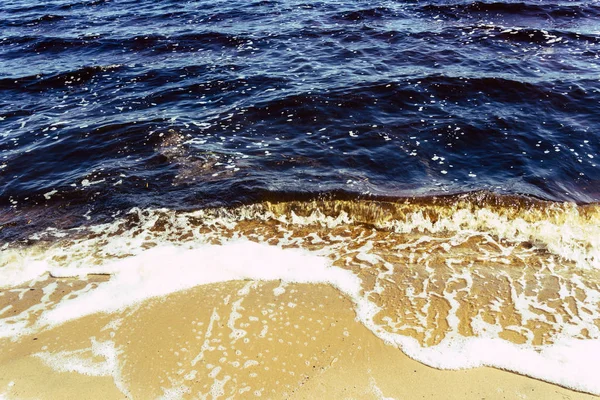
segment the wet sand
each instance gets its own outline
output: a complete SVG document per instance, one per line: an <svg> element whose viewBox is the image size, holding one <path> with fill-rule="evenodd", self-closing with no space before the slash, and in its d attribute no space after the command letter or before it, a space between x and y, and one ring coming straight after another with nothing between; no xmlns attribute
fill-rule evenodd
<svg viewBox="0 0 600 400"><path fill-rule="evenodd" d="M281 285L277 282L236 281L196 287L160 298L151 299L117 313L91 315L12 341L4 339L0 343L0 393L7 399L132 399L178 398L242 398L305 399L322 398L381 399L385 398L406 399L591 399L596 397L511 373L489 368L455 371L440 371L411 360L399 350L382 342L356 320L352 303L333 288L326 285L300 284ZM2 296L2 304L9 296Z"/></svg>

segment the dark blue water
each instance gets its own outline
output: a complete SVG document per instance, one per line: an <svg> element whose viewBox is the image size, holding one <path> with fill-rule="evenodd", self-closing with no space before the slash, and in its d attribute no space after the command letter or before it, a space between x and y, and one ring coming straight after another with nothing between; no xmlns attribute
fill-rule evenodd
<svg viewBox="0 0 600 400"><path fill-rule="evenodd" d="M135 206L185 209L234 205L270 199L305 199L323 196L396 198L487 191L503 195L525 195L553 201L598 202L600 196L600 3L589 1L470 2L466 1L143 1L5 0L0 11L0 225L0 236L11 237L29 226L76 225L90 219L107 217Z"/></svg>

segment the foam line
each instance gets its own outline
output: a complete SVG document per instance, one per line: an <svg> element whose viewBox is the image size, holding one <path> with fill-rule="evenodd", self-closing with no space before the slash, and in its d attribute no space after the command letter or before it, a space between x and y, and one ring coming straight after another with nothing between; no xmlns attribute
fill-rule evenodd
<svg viewBox="0 0 600 400"><path fill-rule="evenodd" d="M303 215L251 206L235 210L201 210L190 213L179 213L168 210L132 210L127 217L107 224L90 226L75 232L54 231L38 236L47 239L42 246L4 248L0 265L0 286L22 290L18 286L50 274L54 277L80 277L89 274L111 274L110 280L55 303L49 299L57 284L47 284L41 303L16 316L0 320L0 337L12 337L95 313L118 311L153 297L163 296L199 285L238 280L282 281L273 294L282 294L287 283L329 284L337 288L354 302L357 319L381 339L401 348L409 357L436 368L453 369L489 366L508 370L578 390L600 395L600 381L594 372L594 364L600 357L600 337L597 306L600 296L594 280L600 267L600 242L598 212L564 206L551 219L543 212L532 217L525 213L509 217L490 209L445 211L435 218L412 208L400 218L372 218L373 225L363 227L352 219L371 215L371 207L363 213L347 213L343 210L332 216L313 210ZM477 337L459 336L459 311L477 300L470 294L487 283L504 285L503 291L481 300L481 313L465 321ZM445 321L449 328L442 341L433 346L423 347L436 327L427 320L432 296L443 296L450 306ZM417 322L413 326L425 339L393 333L402 321L393 317L399 303L378 301L390 295L406 296L406 311L413 312ZM517 325L505 326L484 322L486 300L491 315L506 312L505 303L514 306ZM538 322L547 324L553 335L540 346L533 346L534 329L526 328ZM515 344L500 338L500 333L512 329L526 338L526 344ZM373 287L368 279L364 283L351 271L357 268L377 274ZM564 312L557 312L548 299L564 299ZM407 286L398 280L408 268L415 271ZM35 326L28 325L28 315L44 309ZM371 226L387 226L385 238ZM332 260L345 263L346 269L331 266ZM479 250L472 259L470 239ZM274 238L278 246L249 241L245 238L272 243ZM435 250L438 261L432 261L430 250ZM451 274L442 278L438 270ZM375 323L383 316L384 325ZM461 254L468 244L466 258ZM491 265L496 272L485 271Z"/></svg>
<svg viewBox="0 0 600 400"><path fill-rule="evenodd" d="M162 296L199 285L236 280L279 280L291 283L320 283L332 285L351 298L356 305L357 319L382 339L401 348L410 357L425 364L442 369L456 369L488 366L508 370L558 384L569 388L600 395L600 381L594 367L600 356L600 341L565 338L555 344L535 347L528 345L517 345L497 338L450 336L436 346L422 347L415 339L386 331L372 321L379 310L361 291L361 281L349 271L330 266L327 259L299 249L283 249L273 246L240 240L222 245L206 245L193 249L168 246L154 248L137 255L98 267L97 273L113 273L112 279L100 285L96 290L88 292L74 299L64 300L55 308L46 312L41 319L42 323L53 325L98 312L113 312L153 297ZM58 270L52 274L67 274L70 269Z"/></svg>
<svg viewBox="0 0 600 400"><path fill-rule="evenodd" d="M120 310L149 298L165 295L200 285L236 280L279 280L292 283L323 283L330 284L355 298L360 291L361 281L350 272L329 266L326 258L317 256L299 249L282 249L269 245L240 240L222 246L216 245L204 245L198 248L189 249L168 245L147 250L138 255L113 262L87 270L94 273L109 273L113 275L110 281L101 284L97 289L81 295L75 299L65 300L44 314L40 320L45 324L54 325L97 312L112 312ZM78 276L80 270L67 268L55 268L51 271L53 276Z"/></svg>

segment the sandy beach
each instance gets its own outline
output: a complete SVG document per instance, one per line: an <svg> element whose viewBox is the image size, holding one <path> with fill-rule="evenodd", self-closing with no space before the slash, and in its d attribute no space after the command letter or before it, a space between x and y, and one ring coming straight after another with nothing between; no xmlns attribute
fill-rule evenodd
<svg viewBox="0 0 600 400"><path fill-rule="evenodd" d="M353 305L335 289L327 285L297 284L282 285L278 282L234 281L201 286L153 299L112 314L93 314L34 334L0 342L0 392L5 399L134 399L207 398L339 399L591 399L596 397L497 369L483 368L455 371L443 371L428 367L409 358L396 348L386 344L355 320ZM59 295L70 296L82 281L58 280L64 288ZM8 299L5 291L0 310ZM32 302L36 290L30 290Z"/></svg>

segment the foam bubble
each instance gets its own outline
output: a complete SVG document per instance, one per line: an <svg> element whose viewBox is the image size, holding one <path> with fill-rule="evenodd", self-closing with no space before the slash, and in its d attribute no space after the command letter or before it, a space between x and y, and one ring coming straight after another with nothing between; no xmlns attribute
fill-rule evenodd
<svg viewBox="0 0 600 400"><path fill-rule="evenodd" d="M6 250L7 259L4 260L3 265L0 265L0 289L15 287L27 282L34 281L48 271L50 268L46 260L40 260L32 259L26 256L24 257L20 254L14 252L10 253Z"/></svg>
<svg viewBox="0 0 600 400"><path fill-rule="evenodd" d="M119 353L114 342L110 341L98 341L94 338L91 338L91 348L89 349L56 352L52 353L48 352L40 352L33 355L41 360L47 365L57 371L62 372L74 372L91 376L109 376L113 378L116 386L127 398L132 398L122 379L118 358ZM105 359L101 362L93 361L92 357L101 357Z"/></svg>
<svg viewBox="0 0 600 400"><path fill-rule="evenodd" d="M581 340L569 338L565 338L551 345L539 346L517 345L504 340L479 337L461 337L447 338L441 343L433 347L425 348L406 342L406 337L387 337L387 339L398 344L408 355L417 360L433 367L443 369L460 369L487 366L498 368L554 383L565 387L598 395L600 391L600 382L598 378L596 365L600 352L600 340Z"/></svg>
<svg viewBox="0 0 600 400"><path fill-rule="evenodd" d="M64 300L53 309L45 312L41 319L42 323L52 325L58 324L97 312L113 312L152 297L161 296L200 285L236 280L280 280L292 283L328 283L347 293L357 296L361 286L360 280L350 272L329 266L328 260L299 249L283 249L269 245L240 240L222 245L205 245L198 248L188 249L175 246L162 246L147 250L137 255L96 267L89 272L98 273L109 273L113 275L110 281L100 284L97 289L83 294L74 299ZM54 268L53 275L68 276L70 269Z"/></svg>
<svg viewBox="0 0 600 400"><path fill-rule="evenodd" d="M519 209L487 206L426 205L337 202L321 204L322 210L313 203L244 206L233 210L219 209L181 213L168 210L133 210L125 217L111 223L67 231L48 231L37 238L59 237L55 242L47 240L41 252L34 247L3 250L13 261L3 262L0 273L13 286L49 273L54 277L82 276L90 273L111 274L111 279L72 298L64 298L56 306L47 303L35 329L57 324L92 313L117 311L155 296L162 296L199 285L235 280L278 280L282 283L273 293L280 296L288 283L325 283L336 287L354 302L357 319L381 339L402 349L407 355L430 366L447 369L469 368L485 365L509 370L586 392L600 394L592 363L600 357L599 290L596 284L600 262L600 214L597 208L584 209L573 205L553 205ZM239 299L227 321L234 341L244 337L245 331L235 326L241 304ZM0 324L0 334L11 337L29 328L22 320L11 320L10 330ZM202 359L213 322L222 318L213 310L202 350L192 364Z"/></svg>
<svg viewBox="0 0 600 400"><path fill-rule="evenodd" d="M190 391L189 387L188 387L184 385L181 385L176 387L165 389L167 388L163 388L163 393L159 398L158 396L158 400L177 400L182 399L184 395L189 393Z"/></svg>
<svg viewBox="0 0 600 400"><path fill-rule="evenodd" d="M84 357L88 350L80 350L53 352L40 352L33 355L40 359L46 364L55 370L61 372L76 372L84 375L95 376L112 376L111 364L107 362L97 362L92 360L91 357Z"/></svg>

